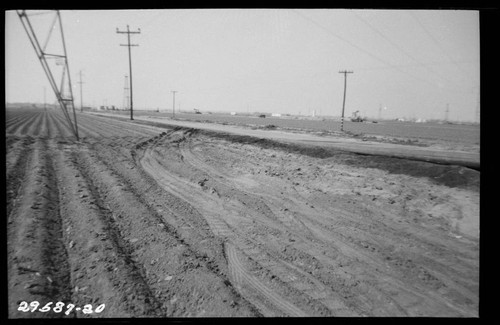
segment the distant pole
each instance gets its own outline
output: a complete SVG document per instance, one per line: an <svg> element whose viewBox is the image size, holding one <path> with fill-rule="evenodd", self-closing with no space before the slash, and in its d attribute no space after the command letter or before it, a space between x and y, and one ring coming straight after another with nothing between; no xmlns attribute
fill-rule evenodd
<svg viewBox="0 0 500 325"><path fill-rule="evenodd" d="M44 110L46 111L47 110L46 103L46 87L44 87Z"/></svg>
<svg viewBox="0 0 500 325"><path fill-rule="evenodd" d="M447 104L447 107L445 113L445 121L448 121L449 111L449 104Z"/></svg>
<svg viewBox="0 0 500 325"><path fill-rule="evenodd" d="M124 80L124 91L123 106L124 110L128 110L129 108L130 89L129 86L128 77L129 76L125 75Z"/></svg>
<svg viewBox="0 0 500 325"><path fill-rule="evenodd" d="M350 73L354 73L351 71L343 70L345 71L339 71L339 73L343 73L344 75L344 90L343 103L341 119L341 131L343 132L344 114L345 108L346 90L346 86L347 74Z"/></svg>
<svg viewBox="0 0 500 325"><path fill-rule="evenodd" d="M379 104L379 113L378 120L381 120L381 116L382 106L383 105Z"/></svg>
<svg viewBox="0 0 500 325"><path fill-rule="evenodd" d="M82 78L82 72L80 69L79 74L79 82L78 82L80 85L80 104L81 112L83 112L83 102L82 83L83 85Z"/></svg>
<svg viewBox="0 0 500 325"><path fill-rule="evenodd" d="M136 44L130 44L130 34L140 34L140 28L138 28L138 31L130 31L129 29L129 25L127 25L127 31L119 31L117 27L116 32L118 33L127 34L128 42L127 44L120 44L120 46L126 46L128 47L129 59L129 66L130 86L130 119L133 120L133 93L132 74L131 47L134 46L139 46Z"/></svg>
<svg viewBox="0 0 500 325"><path fill-rule="evenodd" d="M178 91L171 91L173 94L173 109L172 107L173 111L173 118L175 118L175 93Z"/></svg>

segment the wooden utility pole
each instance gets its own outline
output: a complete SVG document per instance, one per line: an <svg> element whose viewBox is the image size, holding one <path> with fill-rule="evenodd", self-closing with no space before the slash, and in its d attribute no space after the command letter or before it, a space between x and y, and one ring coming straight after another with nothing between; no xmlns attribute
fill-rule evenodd
<svg viewBox="0 0 500 325"><path fill-rule="evenodd" d="M345 108L346 90L346 86L347 74L349 73L353 73L353 71L349 71L345 70L343 71L339 71L339 73L343 73L344 75L344 90L343 103L341 119L341 131L343 132L344 114Z"/></svg>
<svg viewBox="0 0 500 325"><path fill-rule="evenodd" d="M138 31L130 31L129 29L129 25L127 25L127 30L125 31L119 31L117 27L116 32L118 33L127 34L128 43L126 44L120 44L120 46L126 46L128 47L129 59L129 66L130 86L130 119L133 120L133 99L132 74L131 53L131 47L134 46L139 46L136 44L130 44L130 34L140 34L140 28L138 28Z"/></svg>
<svg viewBox="0 0 500 325"><path fill-rule="evenodd" d="M171 91L173 94L173 118L175 118L175 93L178 91Z"/></svg>

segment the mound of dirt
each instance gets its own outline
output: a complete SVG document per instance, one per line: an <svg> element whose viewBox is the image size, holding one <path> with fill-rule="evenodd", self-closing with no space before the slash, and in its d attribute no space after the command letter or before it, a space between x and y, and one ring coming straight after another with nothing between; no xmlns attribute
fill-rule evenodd
<svg viewBox="0 0 500 325"><path fill-rule="evenodd" d="M177 127L174 130L183 130L192 134L201 134L212 137L226 140L237 143L257 145L262 148L280 150L285 152L304 155L316 158L332 158L336 163L367 168L375 168L387 171L396 174L403 174L416 177L425 177L431 180L437 184L441 184L450 187L454 187L474 190L479 192L480 180L480 172L470 168L453 165L444 165L427 162L392 157L371 155L365 155L347 152L335 149L299 144L286 143L278 141L247 136L205 130Z"/></svg>

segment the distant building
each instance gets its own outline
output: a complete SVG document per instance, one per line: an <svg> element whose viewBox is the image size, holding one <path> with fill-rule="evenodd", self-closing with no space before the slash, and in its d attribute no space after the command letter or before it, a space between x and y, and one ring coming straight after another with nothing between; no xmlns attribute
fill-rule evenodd
<svg viewBox="0 0 500 325"><path fill-rule="evenodd" d="M236 112L231 112L230 115L234 116L235 114L236 116Z"/></svg>
<svg viewBox="0 0 500 325"><path fill-rule="evenodd" d="M274 117L281 117L281 114L277 113L272 113L271 116Z"/></svg>

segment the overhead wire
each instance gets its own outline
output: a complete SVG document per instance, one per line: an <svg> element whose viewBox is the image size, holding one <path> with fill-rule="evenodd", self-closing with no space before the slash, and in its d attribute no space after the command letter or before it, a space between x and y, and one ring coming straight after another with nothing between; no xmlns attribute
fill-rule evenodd
<svg viewBox="0 0 500 325"><path fill-rule="evenodd" d="M414 19L417 23L427 35L435 44L441 51L450 61L450 62L454 63L457 68L469 78L471 77L469 73L464 70L463 69L448 53L436 39L422 23L415 13L411 11L409 11L409 13Z"/></svg>
<svg viewBox="0 0 500 325"><path fill-rule="evenodd" d="M292 11L304 19L315 25L323 30L330 35L348 44L376 60L383 63L387 66L399 71L400 72L408 75L417 80L427 83L429 83L427 80L414 76L403 70L402 70L388 62L380 58L372 53L357 45L345 38L333 32L329 29L317 22L311 18L294 9Z"/></svg>
<svg viewBox="0 0 500 325"><path fill-rule="evenodd" d="M400 67L390 63L367 50L354 43L347 39L333 32L329 29L306 15L295 9L292 9L292 13L293 12L304 19L323 30L328 34L346 43L369 56L375 60L380 62L390 68L407 75L414 79L427 84L433 87L436 87L436 84L430 82L426 79L421 78L401 69Z"/></svg>
<svg viewBox="0 0 500 325"><path fill-rule="evenodd" d="M448 83L452 83L459 88L461 88L455 82L449 79L444 77L435 70L430 68L428 64L425 64L421 62L412 55L402 48L396 43L389 38L387 36L374 26L354 11L355 16L381 37L409 58L418 64L417 67L422 67L426 69Z"/></svg>

